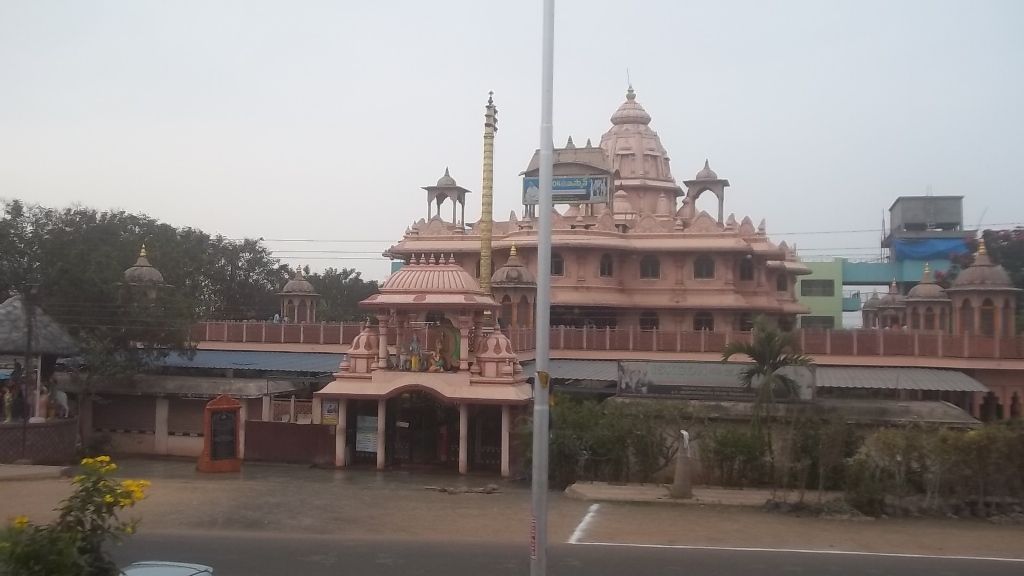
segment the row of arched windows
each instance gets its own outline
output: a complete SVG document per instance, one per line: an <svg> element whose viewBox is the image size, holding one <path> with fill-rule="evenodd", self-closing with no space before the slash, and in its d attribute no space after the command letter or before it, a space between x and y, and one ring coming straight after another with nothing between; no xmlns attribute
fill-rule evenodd
<svg viewBox="0 0 1024 576"><path fill-rule="evenodd" d="M694 279L710 280L716 278L716 265L713 257L702 255L694 259L693 274ZM660 261L655 255L646 255L640 260L639 269L639 278L644 279L661 279L661 268ZM608 278L614 277L614 258L608 253L602 255L599 261L599 277ZM556 252L551 256L551 276L565 276L565 263L562 255ZM746 259L741 262L740 269L740 279L746 281L754 279L754 266L752 261Z"/></svg>
<svg viewBox="0 0 1024 576"><path fill-rule="evenodd" d="M697 332L702 331L715 331L715 316L710 312L703 311L695 313L692 322L692 330ZM640 330L649 331L660 329L660 318L656 312L647 310L641 313L639 319ZM753 328L753 315L750 313L742 313L736 319L735 329L742 332L750 332Z"/></svg>

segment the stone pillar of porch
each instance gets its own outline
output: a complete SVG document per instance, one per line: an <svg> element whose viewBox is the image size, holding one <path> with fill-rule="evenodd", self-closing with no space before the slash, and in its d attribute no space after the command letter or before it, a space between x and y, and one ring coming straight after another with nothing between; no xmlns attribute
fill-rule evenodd
<svg viewBox="0 0 1024 576"><path fill-rule="evenodd" d="M377 448L376 461L377 469L384 470L386 463L385 457L386 417L386 399L378 399L377 442Z"/></svg>
<svg viewBox="0 0 1024 576"><path fill-rule="evenodd" d="M502 477L510 477L510 417L510 405L501 405L501 473Z"/></svg>
<svg viewBox="0 0 1024 576"><path fill-rule="evenodd" d="M311 404L311 424L321 424L322 418L322 399L319 397L313 397Z"/></svg>
<svg viewBox="0 0 1024 576"><path fill-rule="evenodd" d="M347 399L343 398L339 400L338 422L335 432L335 466L339 467L343 467L347 465Z"/></svg>
<svg viewBox="0 0 1024 576"><path fill-rule="evenodd" d="M378 318L379 347L378 362L378 370L387 370L389 358L388 341L387 337L388 331L389 317L384 315L379 315Z"/></svg>
<svg viewBox="0 0 1024 576"><path fill-rule="evenodd" d="M262 412L261 417L262 421L267 422L272 421L272 397L269 395L264 395L262 398Z"/></svg>
<svg viewBox="0 0 1024 576"><path fill-rule="evenodd" d="M469 318L462 318L459 323L460 337L460 358L459 371L465 371L469 369L470 349L470 330L471 326Z"/></svg>
<svg viewBox="0 0 1024 576"><path fill-rule="evenodd" d="M460 474L464 474L468 473L468 405L462 402L459 406L459 415L460 419L459 430L459 458L458 465Z"/></svg>

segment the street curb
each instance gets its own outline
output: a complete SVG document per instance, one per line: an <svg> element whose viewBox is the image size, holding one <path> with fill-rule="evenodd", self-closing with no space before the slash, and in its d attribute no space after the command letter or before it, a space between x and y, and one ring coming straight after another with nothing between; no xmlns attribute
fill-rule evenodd
<svg viewBox="0 0 1024 576"><path fill-rule="evenodd" d="M57 479L70 477L70 467L64 466L45 466L29 465L7 464L0 464L0 482L48 479Z"/></svg>

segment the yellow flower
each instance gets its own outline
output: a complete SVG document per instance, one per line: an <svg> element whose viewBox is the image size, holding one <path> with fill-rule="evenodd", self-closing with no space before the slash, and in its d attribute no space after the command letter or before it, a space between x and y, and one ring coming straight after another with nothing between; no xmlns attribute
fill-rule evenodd
<svg viewBox="0 0 1024 576"><path fill-rule="evenodd" d="M19 516L14 518L12 523L16 528L20 529L24 529L29 523L29 518L26 516Z"/></svg>
<svg viewBox="0 0 1024 576"><path fill-rule="evenodd" d="M104 472L109 472L113 471L117 469L117 465L112 463L101 467L101 471Z"/></svg>
<svg viewBox="0 0 1024 576"><path fill-rule="evenodd" d="M82 467L83 466L88 466L93 464L97 461L92 458L84 458L81 462Z"/></svg>
<svg viewBox="0 0 1024 576"><path fill-rule="evenodd" d="M132 504L134 502L129 498L121 498L119 501L119 506L123 508L128 506Z"/></svg>
<svg viewBox="0 0 1024 576"><path fill-rule="evenodd" d="M114 502L114 498L113 496L108 494L109 495L104 496L104 501L107 503L112 503Z"/></svg>
<svg viewBox="0 0 1024 576"><path fill-rule="evenodd" d="M105 464L110 462L110 457L108 456L100 456L96 458L95 457L95 461L102 464Z"/></svg>
<svg viewBox="0 0 1024 576"><path fill-rule="evenodd" d="M131 535L129 534L133 534L134 530L134 527L130 525L129 525L125 527L125 533Z"/></svg>
<svg viewBox="0 0 1024 576"><path fill-rule="evenodd" d="M73 478L73 483L77 484L85 480L85 476L83 475L78 475Z"/></svg>

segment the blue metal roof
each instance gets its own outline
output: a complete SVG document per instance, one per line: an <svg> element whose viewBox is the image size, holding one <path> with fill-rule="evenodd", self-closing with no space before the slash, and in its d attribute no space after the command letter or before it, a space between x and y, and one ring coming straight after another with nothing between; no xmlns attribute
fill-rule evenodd
<svg viewBox="0 0 1024 576"><path fill-rule="evenodd" d="M163 360L162 365L170 367L222 369L234 369L293 372L332 373L337 371L345 354L277 352L231 351L197 350L192 361L174 354Z"/></svg>

